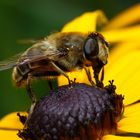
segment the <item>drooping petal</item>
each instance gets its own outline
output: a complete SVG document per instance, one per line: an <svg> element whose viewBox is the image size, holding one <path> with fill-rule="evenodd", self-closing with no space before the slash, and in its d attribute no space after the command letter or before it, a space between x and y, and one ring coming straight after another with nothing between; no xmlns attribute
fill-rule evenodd
<svg viewBox="0 0 140 140"><path fill-rule="evenodd" d="M96 27L99 26L100 26L106 23L107 21L107 20L104 14L101 10L98 10L94 12L87 12L76 18L70 22L65 25L62 29L61 32L81 32L86 33L96 31Z"/></svg>
<svg viewBox="0 0 140 140"><path fill-rule="evenodd" d="M7 140L22 140L17 136L18 130L19 130L23 128L22 122L21 124L17 115L17 112L12 112L14 113L11 113L7 115L0 120L0 139ZM22 112L24 113L21 113L21 115L25 115L27 113Z"/></svg>
<svg viewBox="0 0 140 140"><path fill-rule="evenodd" d="M105 70L105 83L107 83L107 81L113 79L115 80L115 84L117 87L117 93L123 94L125 99L124 100L124 104L128 104L140 99L140 93L139 95L140 88L140 84L139 80L140 74L140 62L139 64L140 58L140 49L134 45L135 47L129 51L127 51L125 52L123 49L124 49L122 45L119 45L121 46L116 46L116 52L115 49L110 53L109 62ZM121 53L121 50L123 50L125 53ZM127 50L127 46L124 46L126 49ZM114 54L117 53L117 55ZM120 51L120 56L119 54ZM120 47L122 46L122 48Z"/></svg>
<svg viewBox="0 0 140 140"><path fill-rule="evenodd" d="M122 12L110 20L110 22L106 25L104 29L107 30L109 30L123 27L139 22L140 22L140 3L137 4Z"/></svg>
<svg viewBox="0 0 140 140"><path fill-rule="evenodd" d="M124 116L120 121L118 124L120 130L127 131L127 132L131 132L140 133L140 121L139 117L140 115L140 103L137 103L137 104L126 107L124 112Z"/></svg>

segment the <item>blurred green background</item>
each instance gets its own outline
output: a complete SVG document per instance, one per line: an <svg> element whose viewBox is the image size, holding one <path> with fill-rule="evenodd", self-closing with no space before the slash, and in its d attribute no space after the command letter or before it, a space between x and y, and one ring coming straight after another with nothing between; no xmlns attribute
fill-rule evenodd
<svg viewBox="0 0 140 140"><path fill-rule="evenodd" d="M131 6L140 0L132 0L134 1L126 0L110 0L106 1L98 0L100 1L88 0L73 0L69 1L63 0L23 0L25 1L19 0L1 0L0 3L0 60L8 58L18 53L26 50L30 46L18 44L17 41L21 39L28 39L35 38L35 39L43 37L54 31L59 31L63 26L66 23L75 17L81 14L86 11L90 11L98 9L102 9L106 15L109 19L114 16L119 12ZM25 89L19 89L13 86L12 82L11 77L12 70L6 70L4 71L0 71L0 117L10 112L17 111L22 111L27 110L30 104L30 100L29 100ZM35 90L38 94L38 97L42 96L46 93L48 89L46 81L37 81L33 86Z"/></svg>

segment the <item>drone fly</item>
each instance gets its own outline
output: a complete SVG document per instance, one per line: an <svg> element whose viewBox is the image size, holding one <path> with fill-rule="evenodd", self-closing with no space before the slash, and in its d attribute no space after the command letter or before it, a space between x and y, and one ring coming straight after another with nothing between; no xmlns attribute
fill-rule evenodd
<svg viewBox="0 0 140 140"><path fill-rule="evenodd" d="M93 83L88 67L91 65L94 71L94 76L96 83L97 86L99 86L103 79L99 81L99 74L101 70L107 62L108 54L108 44L104 38L100 33L94 32L96 33L85 34L78 32L57 32L59 33L54 33L43 39L35 42L34 44L23 53L13 57L5 61L1 61L0 64L0 70L4 70L6 69L13 68L12 78L15 85L18 87L26 86L28 92L29 92L30 97L34 102L35 98L33 94L31 94L31 86L30 84L32 79L40 77L49 79L51 77L58 76L61 74L65 76L68 79L69 85L71 81L69 78L67 74L67 72L73 71L77 69L81 69L84 68L87 74L88 78L92 85Z"/></svg>

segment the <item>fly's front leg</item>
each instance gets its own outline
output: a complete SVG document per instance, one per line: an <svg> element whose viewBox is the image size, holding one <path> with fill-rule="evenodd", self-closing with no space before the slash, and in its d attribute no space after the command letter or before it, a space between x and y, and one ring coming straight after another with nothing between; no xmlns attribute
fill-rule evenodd
<svg viewBox="0 0 140 140"><path fill-rule="evenodd" d="M88 79L91 84L91 85L95 85L94 81L92 80L90 70L85 66L84 65L84 69L88 78Z"/></svg>
<svg viewBox="0 0 140 140"><path fill-rule="evenodd" d="M103 83L104 77L104 66L102 69L100 81Z"/></svg>
<svg viewBox="0 0 140 140"><path fill-rule="evenodd" d="M51 62L51 63L58 72L63 75L68 79L69 85L71 85L71 80L70 80L68 75L60 68L53 62Z"/></svg>
<svg viewBox="0 0 140 140"><path fill-rule="evenodd" d="M102 88L103 86L104 88L103 82L104 74L104 70L103 70L101 75L101 79L99 81L99 73L101 69L94 69L94 76L96 83L97 86Z"/></svg>
<svg viewBox="0 0 140 140"><path fill-rule="evenodd" d="M94 71L94 76L96 83L97 86L101 85L100 84L99 77L99 73L95 72Z"/></svg>

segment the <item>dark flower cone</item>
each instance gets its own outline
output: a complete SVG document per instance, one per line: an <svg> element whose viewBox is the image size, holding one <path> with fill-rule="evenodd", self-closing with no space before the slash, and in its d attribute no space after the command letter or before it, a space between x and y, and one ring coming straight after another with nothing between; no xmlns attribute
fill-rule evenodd
<svg viewBox="0 0 140 140"><path fill-rule="evenodd" d="M71 87L68 85L62 86L57 89L57 91L51 91L50 96L46 96L39 101L36 105L32 114L30 114L30 118L27 119L25 127L23 130L19 131L19 137L26 140L92 140L101 139L103 135L115 133L117 126L117 122L121 116L123 111L123 99L122 95L116 95L114 86L110 81L110 85L103 88L99 88L95 86L92 86L81 83L73 83Z"/></svg>

